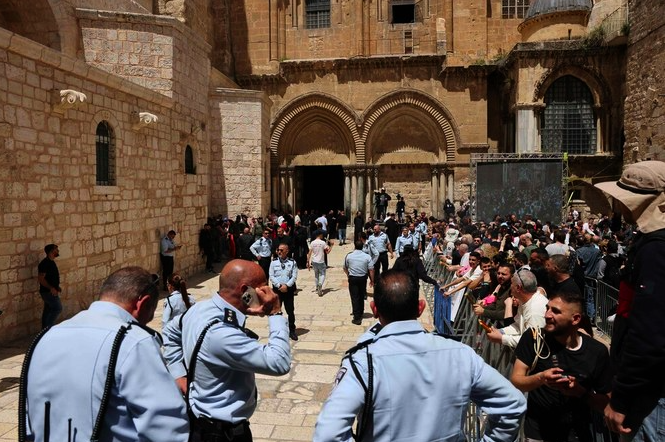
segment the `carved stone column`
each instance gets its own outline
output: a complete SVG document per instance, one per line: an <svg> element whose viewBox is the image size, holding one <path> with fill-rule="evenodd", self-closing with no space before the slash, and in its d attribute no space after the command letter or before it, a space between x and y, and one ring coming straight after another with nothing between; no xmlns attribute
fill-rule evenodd
<svg viewBox="0 0 665 442"><path fill-rule="evenodd" d="M447 167L443 166L440 170L439 179L439 206L441 210L440 215L441 213L442 216L446 214L443 211L443 204L447 196Z"/></svg>
<svg viewBox="0 0 665 442"><path fill-rule="evenodd" d="M351 187L350 191L351 195L350 194L351 200L351 211L353 215L347 215L351 219L353 218L358 210L358 174L357 169L353 168L348 170L351 174Z"/></svg>
<svg viewBox="0 0 665 442"><path fill-rule="evenodd" d="M279 173L279 203L278 208L282 210L285 208L287 201L287 180L286 171L284 168L280 168Z"/></svg>
<svg viewBox="0 0 665 442"><path fill-rule="evenodd" d="M440 214L439 193L438 189L439 187L439 169L436 167L432 167L431 172L431 204L429 212L433 216L439 218Z"/></svg>
<svg viewBox="0 0 665 442"><path fill-rule="evenodd" d="M453 171L449 171L447 178L448 183L447 184L447 198L451 200L451 202L454 201L454 175Z"/></svg>
<svg viewBox="0 0 665 442"><path fill-rule="evenodd" d="M351 203L352 205L351 198L352 200L351 193L351 170L347 167L343 167L344 181L344 209L348 215L351 211Z"/></svg>
<svg viewBox="0 0 665 442"><path fill-rule="evenodd" d="M358 210L362 212L364 219L366 216L366 193L365 189L366 189L365 183L366 179L365 170L363 169L358 169L357 172L357 206Z"/></svg>
<svg viewBox="0 0 665 442"><path fill-rule="evenodd" d="M287 196L286 203L286 209L292 213L294 213L295 209L295 202L294 179L294 167L289 167L286 171Z"/></svg>

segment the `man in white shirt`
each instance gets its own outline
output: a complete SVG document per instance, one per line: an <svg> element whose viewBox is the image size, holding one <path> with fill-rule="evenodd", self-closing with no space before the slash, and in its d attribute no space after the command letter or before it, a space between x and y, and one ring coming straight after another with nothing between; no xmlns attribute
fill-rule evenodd
<svg viewBox="0 0 665 442"><path fill-rule="evenodd" d="M548 299L538 289L536 277L531 271L522 269L514 274L511 280L511 292L512 298L506 299L506 316L510 316L509 312L512 312L512 306L507 306L512 303L513 298L520 302L513 323L506 327L499 329L493 329L487 335L489 340L495 343L499 343L514 349L517 345L523 333L530 327L539 328L545 327L545 313L547 309Z"/></svg>
<svg viewBox="0 0 665 442"><path fill-rule="evenodd" d="M331 248L323 239L324 233L321 229L317 233L316 239L310 243L310 248L307 259L307 267L309 271L314 267L315 285L315 289L319 296L323 296L322 287L325 281L326 271L325 255L331 252Z"/></svg>

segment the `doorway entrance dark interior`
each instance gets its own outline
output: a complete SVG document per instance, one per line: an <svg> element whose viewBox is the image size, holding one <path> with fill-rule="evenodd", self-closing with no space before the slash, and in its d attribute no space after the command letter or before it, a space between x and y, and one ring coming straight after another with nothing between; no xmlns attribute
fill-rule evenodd
<svg viewBox="0 0 665 442"><path fill-rule="evenodd" d="M333 209L343 209L344 199L344 178L342 166L302 166L301 199L300 209L307 210L317 210L319 213Z"/></svg>

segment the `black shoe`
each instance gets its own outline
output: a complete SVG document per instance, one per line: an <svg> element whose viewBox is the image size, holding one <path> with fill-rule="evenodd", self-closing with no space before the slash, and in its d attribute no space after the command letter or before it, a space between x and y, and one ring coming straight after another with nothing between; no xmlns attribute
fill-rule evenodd
<svg viewBox="0 0 665 442"><path fill-rule="evenodd" d="M298 341L298 336L295 331L291 331L289 335L290 339L295 340L293 341Z"/></svg>
<svg viewBox="0 0 665 442"><path fill-rule="evenodd" d="M353 318L352 323L356 325L361 325L362 321L361 319L354 319Z"/></svg>

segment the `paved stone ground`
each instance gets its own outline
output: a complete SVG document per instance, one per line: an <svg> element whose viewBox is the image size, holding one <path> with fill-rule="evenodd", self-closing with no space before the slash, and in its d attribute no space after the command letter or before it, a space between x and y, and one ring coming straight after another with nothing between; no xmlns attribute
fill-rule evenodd
<svg viewBox="0 0 665 442"><path fill-rule="evenodd" d="M282 377L257 376L259 395L258 409L250 421L255 442L276 441L308 441L312 439L314 426L321 406L329 392L343 353L354 344L358 336L373 323L367 300L362 327L351 324L351 309L347 283L342 267L343 257L353 249L351 243L343 246L335 245L329 257L329 266L323 297L319 298L313 290L313 272L299 270L298 285L300 290L295 302L297 332L300 338L298 342L291 341L293 362L290 373ZM0 349L0 442L17 441L17 430L18 379L25 351L31 339L25 339ZM210 274L199 274L188 280L191 294L198 300L207 299L218 286L218 276ZM246 325L263 337L267 336L267 322L265 318L251 317ZM159 330L161 326L161 302L150 326ZM426 328L431 329L431 317L427 308L421 319Z"/></svg>

